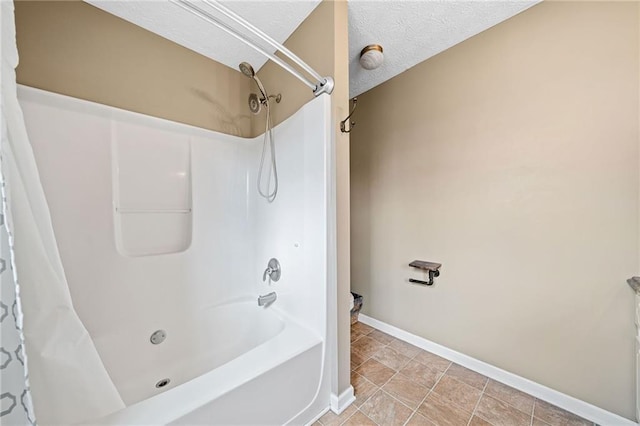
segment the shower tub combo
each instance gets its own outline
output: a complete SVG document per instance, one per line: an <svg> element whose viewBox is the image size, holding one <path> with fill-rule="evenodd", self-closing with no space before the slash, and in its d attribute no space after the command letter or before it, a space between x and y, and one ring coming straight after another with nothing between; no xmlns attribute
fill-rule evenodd
<svg viewBox="0 0 640 426"><path fill-rule="evenodd" d="M299 425L323 408L315 406L315 412L302 413L317 397L320 390L323 356L323 344L322 339L283 314L272 309L257 308L255 300L240 300L209 308L201 312L200 322L172 325L179 330L188 330L185 334L180 333L172 342L166 341L168 346L162 357L139 356L132 362L110 371L115 384L126 402L140 401L97 422L91 419L90 424L255 424L276 425L291 422ZM120 336L98 341L99 352L103 356L118 347L118 341L139 342L127 349L133 353L145 354L146 347L136 334L129 331ZM175 388L163 393L152 387L159 374L165 374Z"/></svg>
<svg viewBox="0 0 640 426"><path fill-rule="evenodd" d="M330 137L330 96L319 96L272 131L277 149L279 191L272 203L259 196L256 184L263 138L247 139L222 134L21 86L19 96L49 207L75 310L90 334L105 367L126 407L104 417L86 419L85 424L303 424L313 420L329 407L330 381L326 358L331 348L327 341L330 274L329 218L331 141ZM282 277L276 282L262 279L270 257L279 259ZM259 307L257 297L273 292L277 294L275 302Z"/></svg>

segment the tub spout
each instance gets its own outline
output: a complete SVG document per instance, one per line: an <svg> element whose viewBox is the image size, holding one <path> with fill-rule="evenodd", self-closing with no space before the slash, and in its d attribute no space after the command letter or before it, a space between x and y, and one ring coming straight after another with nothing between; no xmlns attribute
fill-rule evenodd
<svg viewBox="0 0 640 426"><path fill-rule="evenodd" d="M258 299L258 305L261 306L267 306L274 302L277 298L276 292L272 292L265 295L259 296Z"/></svg>

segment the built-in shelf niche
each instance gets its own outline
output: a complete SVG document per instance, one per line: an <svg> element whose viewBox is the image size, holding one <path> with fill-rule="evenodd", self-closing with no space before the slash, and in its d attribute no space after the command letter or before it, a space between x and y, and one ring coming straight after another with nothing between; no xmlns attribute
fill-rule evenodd
<svg viewBox="0 0 640 426"><path fill-rule="evenodd" d="M127 256L147 256L182 252L191 245L192 229L191 158L189 137L175 133L132 123L114 122L112 126L113 206L116 245L119 252Z"/></svg>

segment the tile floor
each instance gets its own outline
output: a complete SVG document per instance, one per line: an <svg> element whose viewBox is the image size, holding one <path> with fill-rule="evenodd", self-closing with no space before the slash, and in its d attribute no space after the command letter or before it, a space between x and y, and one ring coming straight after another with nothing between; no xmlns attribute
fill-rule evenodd
<svg viewBox="0 0 640 426"><path fill-rule="evenodd" d="M591 422L456 364L392 337L360 322L351 327L351 380L355 391L356 401L339 416L329 412L319 419L314 426L360 425L397 426L435 425L450 426L593 426Z"/></svg>

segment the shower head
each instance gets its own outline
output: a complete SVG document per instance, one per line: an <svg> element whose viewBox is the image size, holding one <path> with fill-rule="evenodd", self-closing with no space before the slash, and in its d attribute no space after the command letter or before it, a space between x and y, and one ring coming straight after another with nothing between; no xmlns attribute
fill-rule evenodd
<svg viewBox="0 0 640 426"><path fill-rule="evenodd" d="M267 94L266 90L261 82L255 74L253 77L253 78L257 85L262 95L266 105L268 105L269 97Z"/></svg>
<svg viewBox="0 0 640 426"><path fill-rule="evenodd" d="M264 101L268 103L269 98L264 87L261 82L258 78L253 67L247 62L243 62L239 64L240 71L246 76L253 79L256 83L261 93Z"/></svg>
<svg viewBox="0 0 640 426"><path fill-rule="evenodd" d="M242 73L246 76L250 78L254 78L255 74L255 72L253 68L250 64L246 62L243 62L239 64L239 68Z"/></svg>

